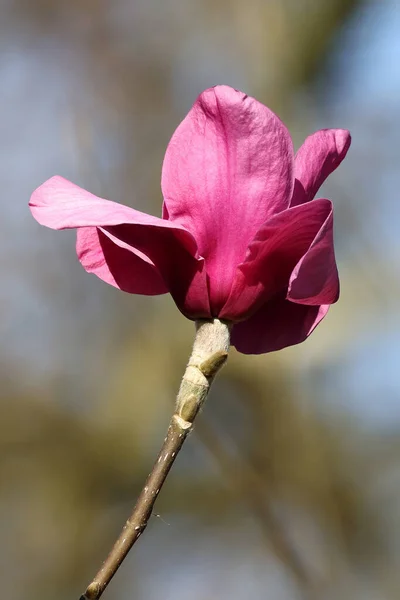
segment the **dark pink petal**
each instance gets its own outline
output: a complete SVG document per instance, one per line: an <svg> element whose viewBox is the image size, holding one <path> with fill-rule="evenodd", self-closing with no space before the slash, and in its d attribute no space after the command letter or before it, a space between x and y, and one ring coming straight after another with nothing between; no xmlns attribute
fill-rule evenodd
<svg viewBox="0 0 400 600"><path fill-rule="evenodd" d="M315 196L318 190L325 180L340 164L345 157L349 148L351 141L350 131L338 129L327 129L318 131L308 137L298 151L295 158L295 186L291 206L295 206L302 203L312 200Z"/></svg>
<svg viewBox="0 0 400 600"><path fill-rule="evenodd" d="M284 298L282 293L267 302L248 320L233 325L231 341L238 351L247 354L260 354L274 351L303 342L312 332L327 313L329 306L309 306L292 303Z"/></svg>
<svg viewBox="0 0 400 600"><path fill-rule="evenodd" d="M77 230L77 255L82 265L87 272L96 274L102 280L128 293L148 295L157 295L169 292L158 270L148 257L124 243L95 227L84 227Z"/></svg>
<svg viewBox="0 0 400 600"><path fill-rule="evenodd" d="M95 196L61 177L53 177L37 189L32 195L30 203L32 214L39 223L55 229L90 227L101 228L111 241L121 240L120 247L130 246L136 255L144 254L149 260L149 265L154 264L181 311L190 318L205 317L210 316L206 279L203 259L197 257L197 246L192 234L179 225L140 212L130 208ZM154 278L154 269L150 268L152 278Z"/></svg>
<svg viewBox="0 0 400 600"><path fill-rule="evenodd" d="M123 224L118 226L105 227L101 229L109 235L111 239L117 238L123 243L136 248L147 255L156 266L161 274L178 307L184 315L191 319L202 318L207 318L211 316L209 305L206 271L204 267L204 259L196 259L186 249L174 230L161 227L149 229L145 227L136 227L131 224Z"/></svg>
<svg viewBox="0 0 400 600"><path fill-rule="evenodd" d="M339 299L339 280L334 251L333 234L333 212L331 212L312 243L309 249L296 266L291 274L287 298L293 302L310 305L333 304Z"/></svg>
<svg viewBox="0 0 400 600"><path fill-rule="evenodd" d="M331 281L324 269L332 276L332 261L334 257L332 243L332 206L330 200L319 199L312 202L294 207L276 215L261 227L250 245L246 259L238 268L235 280L228 300L219 317L229 320L241 320L250 316L262 305L276 294L287 290L292 272L303 258L305 263L304 268L300 265L302 288L298 293L302 295L305 289L324 291L324 284ZM320 278L311 285L307 280L308 273L312 276L316 275ZM327 261L318 260L318 267L312 268L311 264L318 256ZM304 258L312 249L312 257ZM326 248L330 248L331 253L326 254ZM300 280L297 288L300 290Z"/></svg>
<svg viewBox="0 0 400 600"><path fill-rule="evenodd" d="M261 225L273 215L288 208L293 188L293 148L289 133L278 117L262 104L242 93L226 86L217 86L202 93L187 116L175 132L167 149L162 172L162 188L165 200L164 217L190 230L197 241L200 255L205 258L210 288L210 299L213 312L216 315L228 296L237 265L244 260L247 247Z"/></svg>

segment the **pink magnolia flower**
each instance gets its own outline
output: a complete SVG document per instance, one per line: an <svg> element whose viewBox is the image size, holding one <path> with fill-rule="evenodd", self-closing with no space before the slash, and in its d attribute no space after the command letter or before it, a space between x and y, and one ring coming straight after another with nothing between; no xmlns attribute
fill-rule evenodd
<svg viewBox="0 0 400 600"><path fill-rule="evenodd" d="M326 314L330 305L338 300L339 284L333 245L333 208L328 199L313 199L324 179L342 163L350 144L350 133L344 130L321 130L308 137L295 156L289 131L276 115L256 100L227 86L217 86L203 92L174 134L167 149L162 170L163 215L161 219L98 197L58 176L49 179L32 194L30 205L33 215L38 222L54 229L77 228L77 255L83 267L108 283L128 293L154 295L170 292L182 314L191 319L216 317L233 322L232 343L242 353L265 353L304 341Z"/></svg>

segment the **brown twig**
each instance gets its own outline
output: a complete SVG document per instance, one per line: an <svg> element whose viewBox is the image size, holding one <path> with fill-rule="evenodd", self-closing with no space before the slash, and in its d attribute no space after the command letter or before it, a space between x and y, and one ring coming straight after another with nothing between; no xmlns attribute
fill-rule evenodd
<svg viewBox="0 0 400 600"><path fill-rule="evenodd" d="M79 600L98 600L102 594L131 548L146 528L158 495L179 452L188 434L192 430L194 420L206 398L212 381L216 374L226 361L230 342L230 330L229 325L216 319L196 322L196 335L191 357L184 375L177 398L176 411L171 420L167 434L157 459L133 510L120 535L102 566Z"/></svg>

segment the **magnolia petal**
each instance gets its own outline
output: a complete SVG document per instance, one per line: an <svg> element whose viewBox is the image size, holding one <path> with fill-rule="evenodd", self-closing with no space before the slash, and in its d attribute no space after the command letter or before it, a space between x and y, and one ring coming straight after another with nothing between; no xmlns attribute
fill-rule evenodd
<svg viewBox="0 0 400 600"><path fill-rule="evenodd" d="M235 324L232 329L231 342L239 352L246 354L260 354L274 351L303 342L312 332L328 312L329 306L309 306L292 303L284 298L282 293L267 302L248 320Z"/></svg>
<svg viewBox="0 0 400 600"><path fill-rule="evenodd" d="M122 224L117 226L103 227L103 231L109 235L111 239L116 239L145 253L157 267L178 307L184 315L191 319L204 318L209 318L211 315L208 297L207 277L203 259L196 259L187 251L174 230L163 227L149 229L145 227L135 227L131 224Z"/></svg>
<svg viewBox="0 0 400 600"><path fill-rule="evenodd" d="M247 247L261 225L274 214L288 208L293 188L293 147L289 133L278 117L262 104L242 93L227 86L218 86L202 92L187 116L174 133L166 152L162 174L162 188L165 201L164 217L187 228L195 236L201 256L205 257L209 277L210 299L213 313L217 314L228 296L237 266L244 259Z"/></svg>
<svg viewBox="0 0 400 600"><path fill-rule="evenodd" d="M94 274L105 282L126 292L134 294L151 295L165 294L168 290L157 268L146 256L96 227L84 227L77 230L77 243L76 247L79 260L86 271Z"/></svg>
<svg viewBox="0 0 400 600"><path fill-rule="evenodd" d="M312 202L297 206L276 215L261 227L249 247L248 254L245 261L238 267L236 277L229 297L220 314L221 318L236 321L245 319L252 315L261 306L271 298L277 294L287 290L292 273L296 266L311 248L314 242L316 248L320 248L326 244L325 235L330 236L331 230L327 224L332 216L332 205L330 201L325 199L319 199ZM321 278L324 277L323 269L332 270L333 248L331 255L320 254L321 259L326 257L328 262L319 261L318 268ZM308 272L304 267L301 272L304 289L308 283L304 280Z"/></svg>
<svg viewBox="0 0 400 600"><path fill-rule="evenodd" d="M349 131L340 129L325 129L316 132L308 137L298 151L295 158L295 184L291 206L295 206L302 203L312 200L320 187L329 175L338 167L345 157L349 148L351 141L351 137Z"/></svg>
<svg viewBox="0 0 400 600"><path fill-rule="evenodd" d="M210 317L205 268L203 259L197 257L197 246L192 234L183 227L119 204L99 198L61 177L56 176L47 181L32 194L30 205L33 215L40 224L56 229L91 227L101 228L111 241L121 240L120 247L130 246L135 256L145 255L158 270L166 286L171 293L180 310L189 318ZM151 268L151 278L155 275Z"/></svg>
<svg viewBox="0 0 400 600"><path fill-rule="evenodd" d="M333 212L331 211L311 245L309 249L296 266L291 275L289 283L287 298L293 302L310 305L333 304L339 299L339 279L334 252L333 233Z"/></svg>
<svg viewBox="0 0 400 600"><path fill-rule="evenodd" d="M33 192L29 204L34 218L41 224L56 230L92 226L112 226L126 224L150 226L156 229L165 228L177 233L180 237L185 248L195 256L197 249L196 241L190 232L183 227L136 210L130 207L100 198L60 176L54 176L45 182Z"/></svg>

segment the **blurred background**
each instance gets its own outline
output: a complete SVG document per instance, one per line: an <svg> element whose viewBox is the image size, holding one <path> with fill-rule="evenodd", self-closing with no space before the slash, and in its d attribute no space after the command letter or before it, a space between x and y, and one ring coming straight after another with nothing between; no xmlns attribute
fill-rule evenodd
<svg viewBox="0 0 400 600"><path fill-rule="evenodd" d="M400 595L400 315L398 304L400 289L400 164L400 5L394 0L32 0L1 0L0 28L1 272L0 305L0 552L1 596L10 600L68 600L79 597L103 560L131 509L163 439L193 338L193 324L182 317L169 296L150 298L126 295L84 272L75 258L75 232L57 233L38 226L26 206L32 190L56 172L101 196L161 215L160 173L164 150L174 130L202 89L221 82L243 90L273 108L289 126L297 148L308 134L322 127L349 128L354 140L346 160L319 194L333 199L336 212L336 245L342 288L341 299L306 344L254 358L233 351L161 495L145 535L135 547L103 597L116 600L249 600L392 600Z"/></svg>

